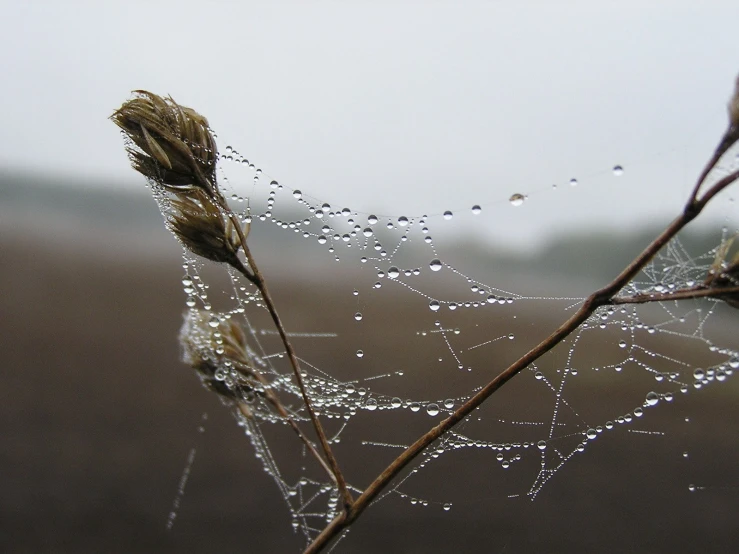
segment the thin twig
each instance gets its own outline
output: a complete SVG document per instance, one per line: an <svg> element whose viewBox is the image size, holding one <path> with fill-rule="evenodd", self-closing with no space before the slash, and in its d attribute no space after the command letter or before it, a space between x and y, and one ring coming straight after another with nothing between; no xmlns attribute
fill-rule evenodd
<svg viewBox="0 0 739 554"><path fill-rule="evenodd" d="M432 443L454 427L512 378L525 368L555 347L591 316L599 307L614 303L614 297L673 237L691 221L697 217L709 201L722 190L739 178L739 170L717 181L699 200L696 194L721 155L714 154L710 164L701 174L691 196L681 214L656 238L609 284L591 294L577 311L556 330L497 376L447 418L424 434L402 453L368 486L347 511L337 516L316 538L305 550L303 554L313 554L321 551L348 526L352 524L395 477L417 456ZM727 150L724 138L717 152ZM731 290L727 287L719 292L725 295ZM643 303L659 301L659 299L644 299Z"/></svg>
<svg viewBox="0 0 739 554"><path fill-rule="evenodd" d="M727 287L706 287L703 285L694 287L672 291L666 293L648 294L642 294L630 296L612 298L608 304L612 305L635 304L641 304L655 302L661 302L703 298L710 298L721 299L726 296L733 295L739 295L739 286Z"/></svg>
<svg viewBox="0 0 739 554"><path fill-rule="evenodd" d="M327 473L332 480L336 483L336 478L332 470L326 463L310 441L305 435L295 421L289 414L280 400L264 377L257 371L252 371L249 367L249 375L257 380L262 384L264 393L266 398L277 411L279 415L285 419L305 445L306 447L317 460ZM245 403L238 401L238 407L242 414L250 418L250 410Z"/></svg>
<svg viewBox="0 0 739 554"><path fill-rule="evenodd" d="M325 432L315 412L308 394L300 371L298 359L285 330L263 277L251 253L241 226L236 217L224 202L221 207L228 216L236 229L245 257L251 271L244 267L240 268L241 273L257 287L277 329L290 362L306 408L327 460L330 465L345 511L353 504L353 498L347 487L346 481L341 471L336 458L330 446Z"/></svg>

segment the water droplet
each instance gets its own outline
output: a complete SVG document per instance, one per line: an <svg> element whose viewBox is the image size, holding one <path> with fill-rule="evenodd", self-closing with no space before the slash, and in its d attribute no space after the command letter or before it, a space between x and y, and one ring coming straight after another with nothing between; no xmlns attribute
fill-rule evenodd
<svg viewBox="0 0 739 554"><path fill-rule="evenodd" d="M301 191L296 189L296 190L293 191L293 197L297 199L301 199L302 197L302 193Z"/></svg>
<svg viewBox="0 0 739 554"><path fill-rule="evenodd" d="M400 398L396 397L394 397L391 401L391 406L394 408L400 408L402 404L402 400Z"/></svg>
<svg viewBox="0 0 739 554"><path fill-rule="evenodd" d="M378 220L377 216L373 215L369 215L371 216L368 216L368 223L371 225L377 224Z"/></svg>
<svg viewBox="0 0 739 554"><path fill-rule="evenodd" d="M368 227L363 230L363 233L365 237L369 237L372 236L373 232L373 230L369 227Z"/></svg>
<svg viewBox="0 0 739 554"><path fill-rule="evenodd" d="M390 279L394 279L398 277L400 272L398 268L394 266L393 266L388 269L387 275Z"/></svg>
<svg viewBox="0 0 739 554"><path fill-rule="evenodd" d="M589 440L592 440L596 438L597 437L597 433L595 429L591 428L587 430L586 435Z"/></svg>
<svg viewBox="0 0 739 554"><path fill-rule="evenodd" d="M440 309L440 305L438 301L434 300L431 300L429 303L429 308L433 311L437 311Z"/></svg>
<svg viewBox="0 0 739 554"><path fill-rule="evenodd" d="M444 406L445 408L450 410L454 408L454 404L455 404L454 400L450 398L451 399L446 399L444 402Z"/></svg>
<svg viewBox="0 0 739 554"><path fill-rule="evenodd" d="M279 184L276 180L272 180L270 183L270 187L274 189L277 188L278 188Z"/></svg>
<svg viewBox="0 0 739 554"><path fill-rule="evenodd" d="M569 181L570 186L574 187L578 185L578 183L577 179L573 178Z"/></svg>
<svg viewBox="0 0 739 554"><path fill-rule="evenodd" d="M413 402L409 404L409 409L413 412L418 412L420 409L420 404L417 402Z"/></svg>
<svg viewBox="0 0 739 554"><path fill-rule="evenodd" d="M524 202L526 198L524 195L517 193L512 195L509 199L509 201L512 205L516 207L521 206Z"/></svg>
<svg viewBox="0 0 739 554"><path fill-rule="evenodd" d="M325 244L327 241L327 237L323 235L320 235L317 239L318 243L321 244Z"/></svg>
<svg viewBox="0 0 739 554"><path fill-rule="evenodd" d="M432 417L434 417L439 414L440 410L438 405L434 403L432 403L427 405L426 410L427 414Z"/></svg>
<svg viewBox="0 0 739 554"><path fill-rule="evenodd" d="M430 262L429 266L432 271L440 271L442 268L442 263L439 259L435 259Z"/></svg>
<svg viewBox="0 0 739 554"><path fill-rule="evenodd" d="M613 172L614 176L620 176L623 174L624 170L622 166L620 165L615 165L613 168Z"/></svg>
<svg viewBox="0 0 739 554"><path fill-rule="evenodd" d="M697 380L703 380L705 377L705 371L700 368L696 368L693 373L693 377Z"/></svg>
<svg viewBox="0 0 739 554"><path fill-rule="evenodd" d="M539 450L545 450L547 446L547 444L545 440L541 440L537 442L537 446Z"/></svg>
<svg viewBox="0 0 739 554"><path fill-rule="evenodd" d="M364 354L363 350L358 350L356 351L356 355L358 358L362 358L364 355Z"/></svg>
<svg viewBox="0 0 739 554"><path fill-rule="evenodd" d="M407 226L409 222L408 218L404 216L400 216L397 221L398 221L398 224L402 227Z"/></svg>
<svg viewBox="0 0 739 554"><path fill-rule="evenodd" d="M659 395L656 393L652 391L653 392L649 392L646 396L646 404L649 406L653 406L657 404L659 400Z"/></svg>
<svg viewBox="0 0 739 554"><path fill-rule="evenodd" d="M443 506L443 510L446 511L450 511L452 506L452 504L450 503L445 503Z"/></svg>
<svg viewBox="0 0 739 554"><path fill-rule="evenodd" d="M356 314L355 312L354 318L356 321L360 321L364 318L363 317L362 313L358 312Z"/></svg>
<svg viewBox="0 0 739 554"><path fill-rule="evenodd" d="M482 210L480 205L474 205L471 210L473 214L473 215L477 215L481 213L481 209Z"/></svg>
<svg viewBox="0 0 739 554"><path fill-rule="evenodd" d="M453 213L450 211L448 210L443 213L443 217L445 220L449 220L453 218Z"/></svg>
<svg viewBox="0 0 739 554"><path fill-rule="evenodd" d="M621 340L618 345L619 345L620 348L626 348L627 344L624 340Z"/></svg>
<svg viewBox="0 0 739 554"><path fill-rule="evenodd" d="M214 328L218 327L219 323L219 319L215 316L212 316L209 320L209 322L208 323L210 327Z"/></svg>
<svg viewBox="0 0 739 554"><path fill-rule="evenodd" d="M368 398L365 403L365 409L372 411L376 410L378 406L377 400L373 398Z"/></svg>

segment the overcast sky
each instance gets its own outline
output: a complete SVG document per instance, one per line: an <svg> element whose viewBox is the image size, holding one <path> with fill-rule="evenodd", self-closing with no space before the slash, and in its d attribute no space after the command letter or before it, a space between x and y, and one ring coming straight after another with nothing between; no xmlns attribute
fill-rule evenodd
<svg viewBox="0 0 739 554"><path fill-rule="evenodd" d="M352 209L399 215L464 211L480 203L487 228L498 234L524 223L515 233L525 240L587 220L614 227L673 216L726 125L726 104L739 68L739 1L672 1L370 2L80 1L46 2L0 1L0 65L3 74L0 166L62 173L109 186L139 183L122 151L120 135L106 117L138 88L169 95L206 115L218 133L220 148L230 144L284 185ZM531 194L519 209L506 202L512 193ZM616 179L610 169L620 163L626 171ZM574 176L580 184L573 188L566 184Z"/></svg>

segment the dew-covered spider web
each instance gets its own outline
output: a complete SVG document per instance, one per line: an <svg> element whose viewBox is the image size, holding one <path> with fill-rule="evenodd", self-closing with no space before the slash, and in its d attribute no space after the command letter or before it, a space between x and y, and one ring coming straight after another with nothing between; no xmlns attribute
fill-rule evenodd
<svg viewBox="0 0 739 554"><path fill-rule="evenodd" d="M298 356L309 394L355 496L417 437L458 408L490 380L559 326L595 287L584 288L579 296L561 292L557 281L532 259L534 276L508 271L494 249L465 243L462 233L454 234L455 222L495 216L499 210L524 210L529 202L551 202L557 191L533 197L512 189L495 206L477 205L425 215L375 214L312 197L297 186L286 186L230 146L220 157L220 188L241 220L250 223L249 245L268 282ZM652 441L669 440L665 419L655 415L683 402L688 397L726 385L739 367L736 312L720 300L696 299L603 307L552 351L527 368L464 421L422 453L378 499L448 513L461 502L476 502L475 493L455 494L469 479L483 496L536 500L569 464L577 464L594 444L625 436L646 457ZM256 288L236 272L185 254L183 281L187 308L182 333L186 362L198 357L212 362L206 380L221 382L221 395L248 436L255 454L283 497L293 530L309 542L340 512L337 488L269 399L268 390L279 398L287 413L318 447L283 345ZM703 282L716 261L719 246L736 234L737 221L730 189L715 202L729 213L711 237L712 245L698 249L680 236L670 242L622 292L621 296L665 293ZM241 360L230 359L229 343L240 343ZM167 195L152 186L164 213L168 210ZM738 167L734 152L718 172ZM607 170L617 180L625 169L616 164ZM639 249L617 253L627 263ZM561 186L586 186L574 180ZM233 324L244 334L234 338Z"/></svg>

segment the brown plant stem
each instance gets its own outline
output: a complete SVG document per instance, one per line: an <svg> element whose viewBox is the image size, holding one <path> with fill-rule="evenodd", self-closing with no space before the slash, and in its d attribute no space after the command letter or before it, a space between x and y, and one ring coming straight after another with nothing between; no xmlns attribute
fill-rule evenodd
<svg viewBox="0 0 739 554"><path fill-rule="evenodd" d="M309 397L300 371L298 359L279 316L265 280L260 271L249 249L245 235L237 218L224 202L219 198L222 208L228 216L237 232L249 268L242 265L239 270L245 277L257 287L277 329L291 365L306 408L331 470L345 509L352 505L354 500L348 488L335 456L330 446L325 432L316 414Z"/></svg>
<svg viewBox="0 0 739 554"><path fill-rule="evenodd" d="M260 373L249 369L249 375L255 378L262 384L265 397L276 410L281 417L285 419L301 440L334 482L336 482L335 476L332 470L326 463L312 444L308 439L294 420L287 411L277 395L272 390L269 384ZM237 404L240 412L250 420L252 416L250 408L243 402L239 401Z"/></svg>
<svg viewBox="0 0 739 554"><path fill-rule="evenodd" d="M423 435L402 453L374 480L345 512L337 516L316 538L305 550L303 554L311 554L320 552L347 527L352 524L395 477L417 456L432 443L454 427L512 378L561 342L591 316L599 307L616 303L615 295L682 229L699 215L708 202L717 194L739 178L738 170L718 180L699 200L697 192L721 156L728 148L725 138L700 176L691 196L680 215L656 238L609 284L591 294L575 313L545 339L500 373L451 415ZM728 288L714 290L716 296L727 294ZM656 298L644 298L642 303L662 301Z"/></svg>

